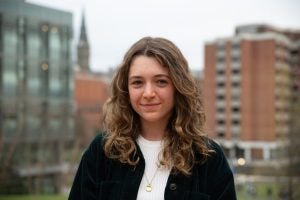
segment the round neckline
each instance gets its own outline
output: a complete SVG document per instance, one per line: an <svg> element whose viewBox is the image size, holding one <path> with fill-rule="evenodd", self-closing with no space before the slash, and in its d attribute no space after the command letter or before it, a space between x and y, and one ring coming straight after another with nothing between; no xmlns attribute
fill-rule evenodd
<svg viewBox="0 0 300 200"><path fill-rule="evenodd" d="M149 140L145 138L141 135L139 135L137 139L138 143L142 144L143 145L155 147L153 146L161 146L163 141L164 140Z"/></svg>

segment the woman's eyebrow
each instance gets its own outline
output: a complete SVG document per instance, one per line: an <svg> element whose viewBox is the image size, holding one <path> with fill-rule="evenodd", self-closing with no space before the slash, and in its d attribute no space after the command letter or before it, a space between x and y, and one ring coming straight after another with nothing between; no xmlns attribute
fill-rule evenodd
<svg viewBox="0 0 300 200"><path fill-rule="evenodd" d="M131 76L127 79L141 79L142 77L143 76L134 75L132 76Z"/></svg>
<svg viewBox="0 0 300 200"><path fill-rule="evenodd" d="M154 75L154 78L163 78L164 77L170 79L170 76L167 74L158 74ZM128 77L128 80L135 79L143 79L143 76L137 75L132 75Z"/></svg>
<svg viewBox="0 0 300 200"><path fill-rule="evenodd" d="M167 74L158 74L153 77L159 78L162 77L170 78L171 77Z"/></svg>

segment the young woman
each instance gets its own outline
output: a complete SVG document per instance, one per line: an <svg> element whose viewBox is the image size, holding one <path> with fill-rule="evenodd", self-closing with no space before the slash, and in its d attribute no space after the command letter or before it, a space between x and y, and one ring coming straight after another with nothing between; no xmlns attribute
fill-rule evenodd
<svg viewBox="0 0 300 200"><path fill-rule="evenodd" d="M233 174L221 149L214 141L206 137L203 129L205 117L198 87L189 72L188 63L178 48L169 39L145 37L135 43L127 52L112 82L112 96L106 104L104 111L105 118L104 122L105 132L95 138L83 155L69 196L69 200L82 199L86 200L93 199L141 199L145 200L150 199L155 200L164 199L168 200L183 199L232 200L236 199Z"/></svg>

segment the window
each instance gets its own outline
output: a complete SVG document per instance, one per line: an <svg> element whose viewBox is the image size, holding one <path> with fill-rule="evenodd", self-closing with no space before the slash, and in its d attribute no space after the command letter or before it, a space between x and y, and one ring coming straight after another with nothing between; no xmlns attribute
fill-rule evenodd
<svg viewBox="0 0 300 200"><path fill-rule="evenodd" d="M229 158L230 154L230 149L226 147L222 146L220 147L222 148L224 153L227 158Z"/></svg>
<svg viewBox="0 0 300 200"><path fill-rule="evenodd" d="M40 131L40 127L41 129L40 125L41 119L39 117L32 115L28 115L26 119L27 120L26 133L28 134L37 135Z"/></svg>
<svg viewBox="0 0 300 200"><path fill-rule="evenodd" d="M225 121L223 120L217 120L217 123L220 125L224 125L225 123Z"/></svg>
<svg viewBox="0 0 300 200"><path fill-rule="evenodd" d="M235 157L238 158L244 158L245 156L245 150L237 146L234 147L235 151Z"/></svg>
<svg viewBox="0 0 300 200"><path fill-rule="evenodd" d="M218 82L217 85L219 87L224 87L225 85L225 83L223 82Z"/></svg>
<svg viewBox="0 0 300 200"><path fill-rule="evenodd" d="M231 47L234 51L235 50L240 48L240 44L237 42L233 42L231 45L233 46Z"/></svg>
<svg viewBox="0 0 300 200"><path fill-rule="evenodd" d="M232 82L232 87L239 87L240 85L240 83L238 82Z"/></svg>
<svg viewBox="0 0 300 200"><path fill-rule="evenodd" d="M219 69L221 70L217 70L217 74L220 75L221 75L225 74L225 70Z"/></svg>
<svg viewBox="0 0 300 200"><path fill-rule="evenodd" d="M222 138L226 137L225 136L224 132L220 132L216 135L219 137Z"/></svg>
<svg viewBox="0 0 300 200"><path fill-rule="evenodd" d="M222 114L225 110L225 108L223 107L218 107L217 110L217 112L222 112Z"/></svg>
<svg viewBox="0 0 300 200"><path fill-rule="evenodd" d="M219 43L217 47L218 51L225 51L225 43L223 42L221 43Z"/></svg>
<svg viewBox="0 0 300 200"><path fill-rule="evenodd" d="M4 134L8 137L12 137L16 134L18 123L17 125L17 120L16 116L11 116L13 117L10 117L4 120Z"/></svg>
<svg viewBox="0 0 300 200"><path fill-rule="evenodd" d="M27 60L28 64L27 72L27 80L26 84L28 94L31 95L36 96L40 95L40 83L39 66L40 68L39 62L39 58L40 44L39 37L36 32L32 31L30 33L29 31L27 42L28 42L27 49L27 55L29 59Z"/></svg>
<svg viewBox="0 0 300 200"><path fill-rule="evenodd" d="M233 121L232 119L232 124L235 125L239 125L240 123L240 121L236 119L234 119Z"/></svg>
<svg viewBox="0 0 300 200"><path fill-rule="evenodd" d="M263 150L259 148L252 148L251 151L251 156L253 160L259 160L263 159Z"/></svg>
<svg viewBox="0 0 300 200"><path fill-rule="evenodd" d="M217 99L220 100L224 100L225 98L225 96L223 95L217 95Z"/></svg>
<svg viewBox="0 0 300 200"><path fill-rule="evenodd" d="M232 110L232 112L240 112L240 108L238 107L233 107Z"/></svg>
<svg viewBox="0 0 300 200"><path fill-rule="evenodd" d="M232 95L232 100L234 101L238 101L240 99L239 95Z"/></svg>
<svg viewBox="0 0 300 200"><path fill-rule="evenodd" d="M240 60L240 58L236 56L232 57L232 62L235 63L239 62Z"/></svg>
<svg viewBox="0 0 300 200"><path fill-rule="evenodd" d="M224 63L225 61L225 57L218 57L217 60L218 63Z"/></svg>
<svg viewBox="0 0 300 200"><path fill-rule="evenodd" d="M238 69L233 69L232 72L232 74L239 74L240 72L240 70Z"/></svg>

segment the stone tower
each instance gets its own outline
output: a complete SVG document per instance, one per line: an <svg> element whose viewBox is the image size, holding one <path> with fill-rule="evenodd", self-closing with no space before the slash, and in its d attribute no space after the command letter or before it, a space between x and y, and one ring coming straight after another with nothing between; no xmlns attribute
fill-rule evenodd
<svg viewBox="0 0 300 200"><path fill-rule="evenodd" d="M77 61L81 71L90 71L89 60L89 44L86 31L85 20L85 16L83 11L82 17L81 28L80 32L80 36L77 48Z"/></svg>

